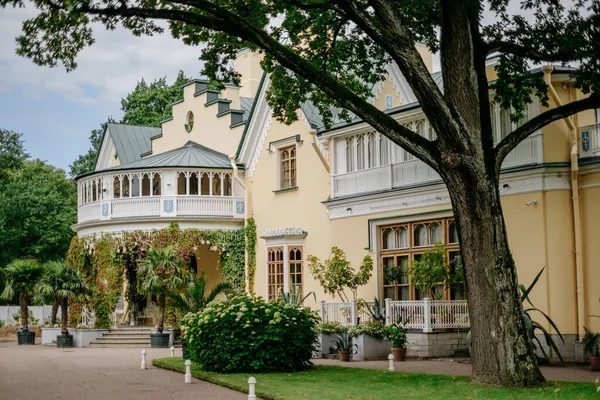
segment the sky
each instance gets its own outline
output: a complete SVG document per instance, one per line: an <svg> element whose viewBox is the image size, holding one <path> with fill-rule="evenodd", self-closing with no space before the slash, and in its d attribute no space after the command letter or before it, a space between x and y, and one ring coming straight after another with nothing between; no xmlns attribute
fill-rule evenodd
<svg viewBox="0 0 600 400"><path fill-rule="evenodd" d="M39 158L68 171L69 165L89 148L89 134L92 129L99 128L109 115L118 120L123 116L120 107L121 99L134 88L136 83L143 78L148 82L166 76L168 81L173 81L181 68L188 76L200 76L199 48L189 47L165 34L152 37L135 37L128 31L121 29L111 32L107 31L101 26L95 26L95 44L83 50L78 57L78 68L68 74L62 65L53 68L35 65L31 60L17 55L15 38L21 33L22 22L36 14L32 6L24 9L0 8L0 128L12 130L23 134L26 149L32 157Z"/></svg>

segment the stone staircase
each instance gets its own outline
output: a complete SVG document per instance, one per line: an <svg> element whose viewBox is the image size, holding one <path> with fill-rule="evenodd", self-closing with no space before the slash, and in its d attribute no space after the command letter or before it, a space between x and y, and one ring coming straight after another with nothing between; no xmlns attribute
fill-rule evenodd
<svg viewBox="0 0 600 400"><path fill-rule="evenodd" d="M151 327L137 326L119 326L111 328L108 333L103 333L103 336L89 343L91 348L113 348L124 347L135 348L150 347L150 339Z"/></svg>

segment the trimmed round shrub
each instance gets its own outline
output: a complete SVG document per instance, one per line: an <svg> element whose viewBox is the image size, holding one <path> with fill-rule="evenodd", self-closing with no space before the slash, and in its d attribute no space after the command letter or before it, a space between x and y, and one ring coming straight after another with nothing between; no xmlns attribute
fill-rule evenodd
<svg viewBox="0 0 600 400"><path fill-rule="evenodd" d="M316 325L318 317L307 308L300 308L296 305L280 302L266 302L262 299L241 293L225 301L216 301L209 304L202 312L186 315L181 322L182 335L186 339L190 359L201 366L205 370L225 373L244 372L269 372L302 370L312 364L310 360L316 343Z"/></svg>

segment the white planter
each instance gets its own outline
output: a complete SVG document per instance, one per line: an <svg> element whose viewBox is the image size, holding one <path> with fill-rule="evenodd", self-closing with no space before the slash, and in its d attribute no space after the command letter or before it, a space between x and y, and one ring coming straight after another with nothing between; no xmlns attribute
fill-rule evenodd
<svg viewBox="0 0 600 400"><path fill-rule="evenodd" d="M353 339L353 344L357 344L357 353L351 357L352 359L357 361L376 360L387 360L389 355L391 352L391 341L387 340L379 340L367 335L360 335Z"/></svg>
<svg viewBox="0 0 600 400"><path fill-rule="evenodd" d="M53 341L56 341L56 337L61 334L61 328L42 328L42 334L41 343L42 345L49 344L53 344Z"/></svg>
<svg viewBox="0 0 600 400"><path fill-rule="evenodd" d="M72 329L68 332L73 335L73 343L74 347L87 347L91 341L93 341L102 336L103 333L107 333L110 331L107 329Z"/></svg>

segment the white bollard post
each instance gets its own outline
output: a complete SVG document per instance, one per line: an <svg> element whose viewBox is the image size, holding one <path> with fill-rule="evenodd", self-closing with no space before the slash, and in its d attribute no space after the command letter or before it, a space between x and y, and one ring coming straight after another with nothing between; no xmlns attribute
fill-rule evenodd
<svg viewBox="0 0 600 400"><path fill-rule="evenodd" d="M175 357L175 350L174 346L171 346L170 349L170 357Z"/></svg>
<svg viewBox="0 0 600 400"><path fill-rule="evenodd" d="M250 377L248 380L249 388L248 400L256 400L255 390L256 380L254 377Z"/></svg>
<svg viewBox="0 0 600 400"><path fill-rule="evenodd" d="M147 352L145 349L141 351L142 358L141 365L141 369L143 370L147 369L147 365L146 356Z"/></svg>
<svg viewBox="0 0 600 400"><path fill-rule="evenodd" d="M389 366L388 371L395 371L394 362L394 355L392 354L391 353L388 357L389 362Z"/></svg>
<svg viewBox="0 0 600 400"><path fill-rule="evenodd" d="M190 360L186 360L185 363L186 368L185 379L185 383L188 384L192 383L191 366L191 362Z"/></svg>

